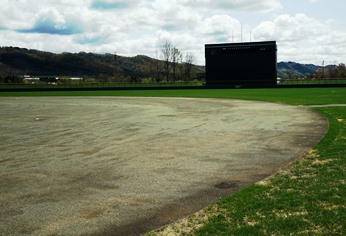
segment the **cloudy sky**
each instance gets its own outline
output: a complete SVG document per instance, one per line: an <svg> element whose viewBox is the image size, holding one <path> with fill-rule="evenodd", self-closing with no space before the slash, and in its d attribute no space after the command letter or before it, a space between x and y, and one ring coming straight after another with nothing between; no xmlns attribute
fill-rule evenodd
<svg viewBox="0 0 346 236"><path fill-rule="evenodd" d="M278 61L291 61L321 65L323 60L327 64L346 62L346 1L342 0L126 0L0 0L0 46L12 46L29 48L59 53L64 52L75 52L114 53L125 56L146 55L153 57L159 56L160 46L164 42L168 40L183 52L192 52L197 58L198 64L204 64L204 45L211 43L222 43L276 40L278 45Z"/></svg>

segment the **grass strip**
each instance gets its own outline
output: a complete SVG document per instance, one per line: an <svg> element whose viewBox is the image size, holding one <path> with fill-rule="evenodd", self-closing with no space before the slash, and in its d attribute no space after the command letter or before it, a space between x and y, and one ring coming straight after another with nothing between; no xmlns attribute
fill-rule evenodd
<svg viewBox="0 0 346 236"><path fill-rule="evenodd" d="M239 99L250 100L259 100L263 101L284 103L294 105L309 105L332 104L346 104L346 88L283 88L277 89L192 89L170 90L114 90L92 91L64 91L30 92L0 92L0 96L130 96L163 97L188 97L221 98Z"/></svg>

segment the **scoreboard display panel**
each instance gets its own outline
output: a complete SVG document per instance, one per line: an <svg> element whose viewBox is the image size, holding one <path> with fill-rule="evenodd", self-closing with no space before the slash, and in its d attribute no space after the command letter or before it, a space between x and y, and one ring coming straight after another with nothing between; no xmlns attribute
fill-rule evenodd
<svg viewBox="0 0 346 236"><path fill-rule="evenodd" d="M206 82L207 86L219 86L260 87L276 85L277 79L277 48L276 41L267 41L263 42L239 43L217 44L209 44L205 45L206 73Z"/></svg>

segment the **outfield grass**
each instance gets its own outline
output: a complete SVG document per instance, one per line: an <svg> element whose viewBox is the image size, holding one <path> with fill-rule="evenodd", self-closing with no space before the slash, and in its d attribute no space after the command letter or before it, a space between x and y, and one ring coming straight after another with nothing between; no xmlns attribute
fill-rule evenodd
<svg viewBox="0 0 346 236"><path fill-rule="evenodd" d="M282 103L297 105L342 104L346 104L346 88L281 88L279 89L197 89L167 90L114 90L92 91L64 91L32 92L0 92L0 96L138 96L161 97L197 97L220 98L242 99L249 100L257 100Z"/></svg>
<svg viewBox="0 0 346 236"><path fill-rule="evenodd" d="M200 235L346 235L346 107L331 107L313 108L322 114L329 120L329 131L313 150L304 157L294 162L287 168L280 171L271 178L249 186L209 207L202 213L190 217L174 229L177 234ZM180 90L102 91L58 92L20 92L0 93L0 96L127 96L202 97L256 100L275 102L295 105L330 104L346 104L346 88L305 88L303 89L271 89L211 90ZM161 232L154 232L149 235L155 235Z"/></svg>

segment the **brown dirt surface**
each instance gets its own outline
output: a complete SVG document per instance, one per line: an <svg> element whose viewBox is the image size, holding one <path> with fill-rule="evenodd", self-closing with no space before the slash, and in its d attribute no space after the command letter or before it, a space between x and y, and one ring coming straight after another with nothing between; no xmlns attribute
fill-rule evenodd
<svg viewBox="0 0 346 236"><path fill-rule="evenodd" d="M306 108L261 102L219 99L95 97L1 97L0 102L0 177L0 233L7 235L138 235L174 221L199 210L223 197L249 184L262 180L304 153L317 143L327 130L327 122L323 117Z"/></svg>

